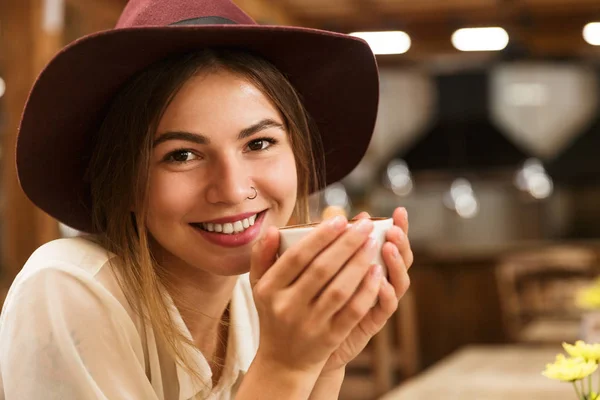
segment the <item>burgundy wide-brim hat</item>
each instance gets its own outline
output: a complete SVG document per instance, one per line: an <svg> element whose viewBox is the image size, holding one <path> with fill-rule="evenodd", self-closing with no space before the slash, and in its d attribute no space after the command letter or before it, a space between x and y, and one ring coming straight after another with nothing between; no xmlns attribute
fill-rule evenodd
<svg viewBox="0 0 600 400"><path fill-rule="evenodd" d="M229 0L130 0L114 29L85 36L69 45L56 55L41 73L31 91L22 117L16 149L18 177L25 193L38 207L65 224L81 231L92 232L90 187L84 178L92 151L92 140L113 97L130 78L153 63L168 56L195 51L209 47L228 47L245 48L267 59L283 72L300 94L305 107L318 126L324 146L326 161L326 184L337 181L354 169L364 155L371 138L377 113L379 87L377 66L373 53L363 40L347 35L299 27L259 25Z"/></svg>

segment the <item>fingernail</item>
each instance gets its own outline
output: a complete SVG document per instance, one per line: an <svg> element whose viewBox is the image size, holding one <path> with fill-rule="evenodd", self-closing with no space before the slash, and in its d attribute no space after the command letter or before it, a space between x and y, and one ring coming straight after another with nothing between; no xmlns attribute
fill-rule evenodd
<svg viewBox="0 0 600 400"><path fill-rule="evenodd" d="M357 223L356 222L355 227L359 232L363 233L367 233L371 231L373 227L373 224L371 220L367 219L362 219Z"/></svg>
<svg viewBox="0 0 600 400"><path fill-rule="evenodd" d="M372 274L374 279L378 280L382 278L383 274L383 269L381 265L375 265L375 266L372 270Z"/></svg>
<svg viewBox="0 0 600 400"><path fill-rule="evenodd" d="M342 228L345 224L346 222L344 217L339 215L333 218L328 222L331 227L337 230Z"/></svg>
<svg viewBox="0 0 600 400"><path fill-rule="evenodd" d="M400 256L398 248L395 246L394 245L392 252L392 256L396 259L398 259Z"/></svg>

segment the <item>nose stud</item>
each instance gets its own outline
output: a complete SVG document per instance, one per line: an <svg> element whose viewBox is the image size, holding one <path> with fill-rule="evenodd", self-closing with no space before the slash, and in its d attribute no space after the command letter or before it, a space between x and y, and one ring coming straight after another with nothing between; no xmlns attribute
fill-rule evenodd
<svg viewBox="0 0 600 400"><path fill-rule="evenodd" d="M255 193L251 196L247 197L247 199L252 200L256 198L258 194L257 190L253 186L250 187L254 192Z"/></svg>

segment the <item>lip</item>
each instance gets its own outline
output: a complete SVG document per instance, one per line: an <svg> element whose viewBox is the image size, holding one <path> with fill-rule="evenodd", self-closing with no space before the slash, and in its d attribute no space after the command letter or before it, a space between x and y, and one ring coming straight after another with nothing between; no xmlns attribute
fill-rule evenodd
<svg viewBox="0 0 600 400"><path fill-rule="evenodd" d="M216 223L220 224L233 222L242 220L256 214L258 214L265 210L260 211L250 212L249 212L236 215L232 216L225 217L208 221L203 221L200 223Z"/></svg>
<svg viewBox="0 0 600 400"><path fill-rule="evenodd" d="M243 232L236 234L225 234L214 232L209 232L191 224L190 227L207 241L219 246L228 248L244 246L255 241L260 234L262 226L266 213L267 212L259 212L254 224ZM251 212L248 216L253 215Z"/></svg>

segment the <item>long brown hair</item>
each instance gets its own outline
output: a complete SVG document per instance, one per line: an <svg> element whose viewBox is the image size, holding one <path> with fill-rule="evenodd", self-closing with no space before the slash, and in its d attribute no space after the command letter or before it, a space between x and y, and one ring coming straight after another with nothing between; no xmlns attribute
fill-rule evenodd
<svg viewBox="0 0 600 400"><path fill-rule="evenodd" d="M145 222L147 210L150 160L156 128L165 110L185 82L200 72L208 72L224 69L243 77L262 91L280 112L291 141L298 173L298 196L293 216L298 220L308 222L308 195L323 185L324 158L320 137L302 104L301 99L285 76L269 62L246 51L231 49L208 49L195 53L171 57L151 66L130 80L112 102L98 132L88 174L90 180L93 203L93 220L97 241L118 257L112 264L127 299L136 312L152 325L158 337L164 341L173 357L199 380L200 375L185 358L183 346L195 346L174 325L168 310L170 305L163 294L164 288L168 288L168 274L153 258Z"/></svg>

